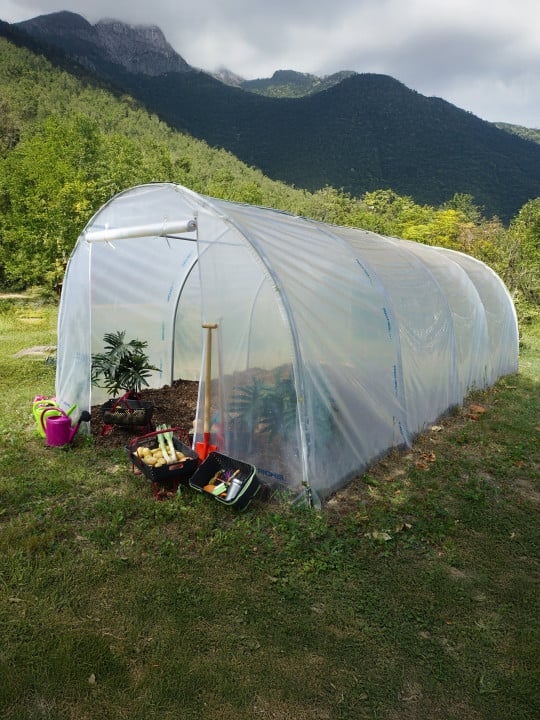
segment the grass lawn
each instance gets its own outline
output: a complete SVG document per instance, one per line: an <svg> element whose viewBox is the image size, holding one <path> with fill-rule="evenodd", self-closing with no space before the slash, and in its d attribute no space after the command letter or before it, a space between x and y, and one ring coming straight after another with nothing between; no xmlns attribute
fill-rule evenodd
<svg viewBox="0 0 540 720"><path fill-rule="evenodd" d="M241 515L186 488L171 501L156 502L147 481L132 473L123 448L101 450L82 437L70 448L48 448L37 433L31 410L34 394L54 395L54 365L45 362L46 354L18 354L20 350L56 344L56 307L4 299L0 303L0 457L3 471L0 478L0 717L4 720L362 720L536 720L540 715L539 497L540 493L540 326L523 328L520 374L501 380L494 389L470 397L462 409L422 436L408 453L394 453L338 494L321 513L258 501Z"/></svg>

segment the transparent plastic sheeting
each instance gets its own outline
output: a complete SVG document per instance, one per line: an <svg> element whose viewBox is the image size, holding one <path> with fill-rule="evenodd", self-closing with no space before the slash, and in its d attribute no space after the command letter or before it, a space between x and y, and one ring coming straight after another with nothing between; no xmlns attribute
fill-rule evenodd
<svg viewBox="0 0 540 720"><path fill-rule="evenodd" d="M175 184L153 184L133 188L113 198L91 219L78 241L66 270L58 326L57 396L66 408L76 402L81 410L105 400L103 392L91 386L91 354L102 351L104 333L125 330L128 337L147 341L150 361L160 369L150 378L152 387L162 387L179 378L200 381L194 443L203 438L205 323L213 323L210 401L211 441L220 451L257 466L261 480L290 491L291 498L325 498L393 447L411 444L415 435L463 400L468 390L489 386L503 375L517 372L518 338L516 317L511 298L498 276L484 264L463 254L349 228L326 225L270 209L232 203L200 195ZM150 226L155 235L134 238L137 228ZM91 236L106 230L112 242L94 242Z"/></svg>

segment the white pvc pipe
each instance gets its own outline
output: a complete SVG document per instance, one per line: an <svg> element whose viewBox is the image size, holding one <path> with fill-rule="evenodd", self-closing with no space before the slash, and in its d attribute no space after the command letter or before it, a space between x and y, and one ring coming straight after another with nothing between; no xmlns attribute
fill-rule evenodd
<svg viewBox="0 0 540 720"><path fill-rule="evenodd" d="M111 228L99 230L88 230L83 233L84 239L88 242L108 242L123 239L143 237L156 237L196 231L197 227L195 219L178 221L167 221L160 223L127 227Z"/></svg>

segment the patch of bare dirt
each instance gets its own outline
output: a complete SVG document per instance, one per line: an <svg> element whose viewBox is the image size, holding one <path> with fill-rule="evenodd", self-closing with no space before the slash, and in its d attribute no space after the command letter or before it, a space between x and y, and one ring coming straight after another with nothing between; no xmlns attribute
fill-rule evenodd
<svg viewBox="0 0 540 720"><path fill-rule="evenodd" d="M540 504L540 492L536 488L533 482L529 480L522 478L516 478L514 485L515 490L519 495L528 500L536 504Z"/></svg>
<svg viewBox="0 0 540 720"><path fill-rule="evenodd" d="M50 356L56 354L56 346L52 345L41 345L39 346L33 346L29 348L23 349L17 352L13 357L21 357L29 355L43 355Z"/></svg>

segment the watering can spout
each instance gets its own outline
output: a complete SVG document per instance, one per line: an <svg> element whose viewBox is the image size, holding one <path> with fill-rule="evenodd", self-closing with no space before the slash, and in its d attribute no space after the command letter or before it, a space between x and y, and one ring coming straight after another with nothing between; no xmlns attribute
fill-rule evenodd
<svg viewBox="0 0 540 720"><path fill-rule="evenodd" d="M71 430L69 442L72 441L80 426L81 422L89 422L91 419L91 414L85 410L81 414L77 423Z"/></svg>

